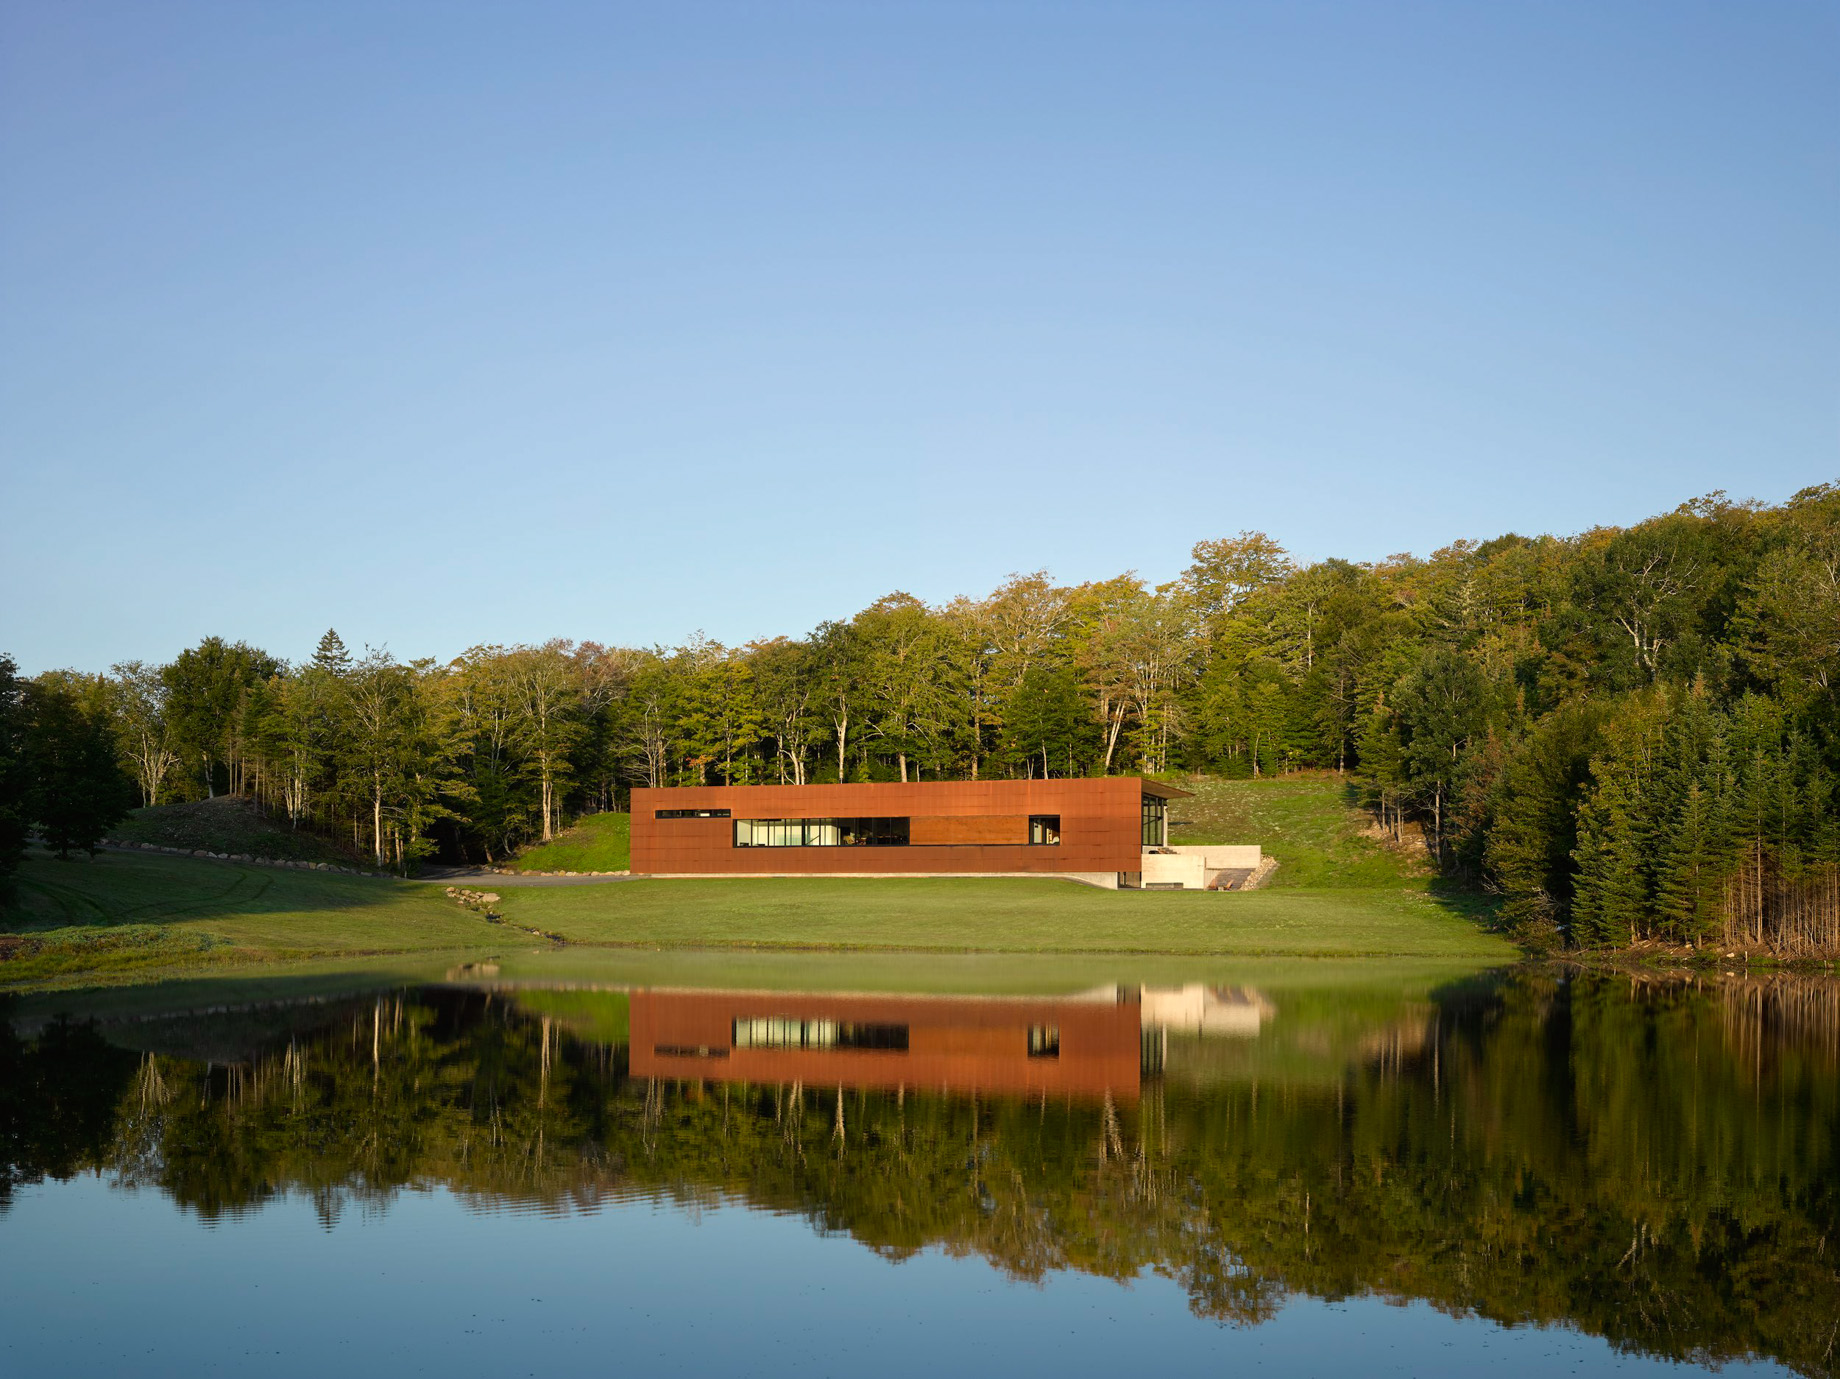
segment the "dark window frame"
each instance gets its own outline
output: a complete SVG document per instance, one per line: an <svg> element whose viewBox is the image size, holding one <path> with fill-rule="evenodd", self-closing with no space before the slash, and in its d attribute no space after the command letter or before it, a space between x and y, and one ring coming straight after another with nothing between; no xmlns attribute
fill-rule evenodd
<svg viewBox="0 0 1840 1379"><path fill-rule="evenodd" d="M654 820L707 819L726 819L732 816L729 808L707 808L701 809L683 808L681 809L658 809L654 811Z"/></svg>
<svg viewBox="0 0 1840 1379"><path fill-rule="evenodd" d="M1166 846L1167 832L1167 801L1159 796L1143 795L1141 810L1141 845L1145 847L1157 847Z"/></svg>
<svg viewBox="0 0 1840 1379"><path fill-rule="evenodd" d="M1028 842L1029 846L1059 846L1062 840L1061 815L1029 815L1028 829L1029 833Z"/></svg>

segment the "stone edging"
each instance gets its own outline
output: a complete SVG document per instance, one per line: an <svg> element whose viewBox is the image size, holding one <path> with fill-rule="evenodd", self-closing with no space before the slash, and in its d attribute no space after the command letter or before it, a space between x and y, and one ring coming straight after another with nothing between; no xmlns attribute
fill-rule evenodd
<svg viewBox="0 0 1840 1379"><path fill-rule="evenodd" d="M486 867L474 869L479 872L510 877L622 877L631 875L630 870L608 871L547 871L525 870L495 867Z"/></svg>
<svg viewBox="0 0 1840 1379"><path fill-rule="evenodd" d="M397 879L390 873L322 862L257 857L250 854L230 854L201 849L189 849L123 840L104 839L101 846L117 850L148 852L163 855L226 861L285 869L308 870L367 877Z"/></svg>

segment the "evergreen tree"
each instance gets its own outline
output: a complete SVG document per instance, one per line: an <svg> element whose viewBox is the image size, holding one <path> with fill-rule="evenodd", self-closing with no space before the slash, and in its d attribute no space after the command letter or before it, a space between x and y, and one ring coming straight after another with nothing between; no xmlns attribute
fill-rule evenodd
<svg viewBox="0 0 1840 1379"><path fill-rule="evenodd" d="M1597 767L1598 785L1579 813L1579 841L1574 855L1577 866L1576 894L1570 931L1573 941L1583 946L1627 946L1641 935L1651 908L1634 808L1639 794L1627 765L1604 762Z"/></svg>
<svg viewBox="0 0 1840 1379"><path fill-rule="evenodd" d="M311 665L326 674L340 678L351 670L352 659L348 650L336 630L329 628L319 641L311 660Z"/></svg>
<svg viewBox="0 0 1840 1379"><path fill-rule="evenodd" d="M1483 855L1491 882L1505 896L1504 917L1517 926L1546 926L1562 930L1569 915L1575 890L1578 810L1590 780L1590 761L1599 746L1604 707L1588 702L1564 707L1544 720L1518 746L1494 786L1493 819Z"/></svg>

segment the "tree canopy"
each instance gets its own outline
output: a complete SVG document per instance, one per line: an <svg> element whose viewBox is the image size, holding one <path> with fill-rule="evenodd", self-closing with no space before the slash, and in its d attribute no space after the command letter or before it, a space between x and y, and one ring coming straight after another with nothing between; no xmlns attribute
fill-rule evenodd
<svg viewBox="0 0 1840 1379"><path fill-rule="evenodd" d="M333 630L298 664L213 636L158 669L127 662L83 690L112 722L119 755L146 804L228 791L252 794L299 825L344 834L377 862L405 866L430 853L488 861L556 832L571 815L617 807L631 786L951 779L1202 771L1244 777L1307 769L1348 771L1378 822L1400 839L1416 838L1452 880L1497 891L1524 934L1587 943L1732 941L1734 933L1796 952L1840 945L1836 800L1840 768L1840 487L1820 484L1775 507L1712 495L1627 529L1457 542L1429 556L1300 564L1259 531L1197 543L1180 578L1156 587L1133 574L1065 587L1042 571L1014 575L991 593L934 606L899 591L796 639L635 648L586 641L472 648L447 663L351 654Z"/></svg>

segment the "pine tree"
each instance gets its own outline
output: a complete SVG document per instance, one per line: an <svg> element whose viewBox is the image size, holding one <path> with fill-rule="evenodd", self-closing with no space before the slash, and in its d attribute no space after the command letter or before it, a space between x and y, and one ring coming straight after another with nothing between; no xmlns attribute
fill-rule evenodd
<svg viewBox="0 0 1840 1379"><path fill-rule="evenodd" d="M1716 930L1724 867L1719 845L1720 825L1717 800L1699 781L1691 782L1669 829L1671 841L1658 872L1657 907L1676 939L1698 943Z"/></svg>
<svg viewBox="0 0 1840 1379"><path fill-rule="evenodd" d="M329 628L319 641L311 661L312 667L341 678L350 670L352 662L347 648L335 630Z"/></svg>
<svg viewBox="0 0 1840 1379"><path fill-rule="evenodd" d="M1571 937L1576 946L1627 946L1643 933L1650 908L1650 894L1645 881L1642 852L1632 806L1635 800L1634 774L1626 764L1601 763L1598 786L1580 812L1579 842L1574 854L1578 869Z"/></svg>

